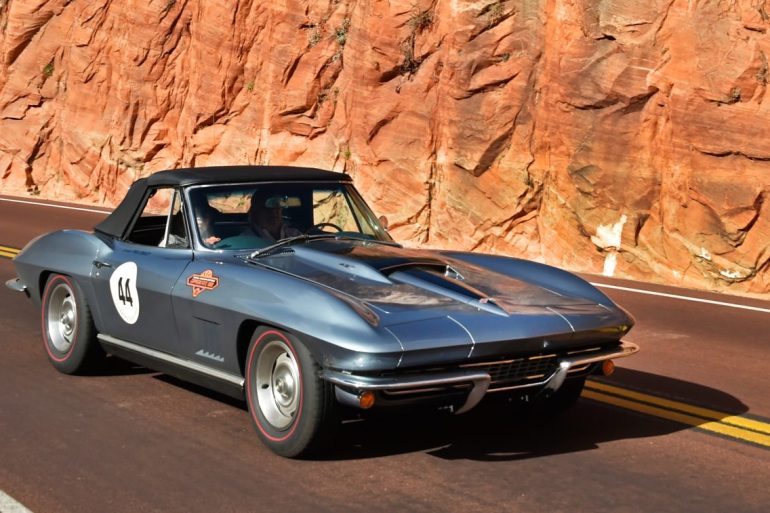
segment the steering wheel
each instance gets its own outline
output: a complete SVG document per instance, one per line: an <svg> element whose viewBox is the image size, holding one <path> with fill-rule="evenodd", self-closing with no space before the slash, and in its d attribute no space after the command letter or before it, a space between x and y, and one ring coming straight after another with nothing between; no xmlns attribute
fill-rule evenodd
<svg viewBox="0 0 770 513"><path fill-rule="evenodd" d="M317 230L321 232L324 232L323 227L330 227L334 228L338 232L343 232L344 230L339 226L333 223L327 222L322 222L316 224L312 226L311 230Z"/></svg>

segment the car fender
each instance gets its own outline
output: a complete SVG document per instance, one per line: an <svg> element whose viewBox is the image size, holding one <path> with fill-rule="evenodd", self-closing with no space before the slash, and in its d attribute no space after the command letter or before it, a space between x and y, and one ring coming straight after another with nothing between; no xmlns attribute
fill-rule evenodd
<svg viewBox="0 0 770 513"><path fill-rule="evenodd" d="M223 342L220 347L225 361L232 362L238 361L244 348L237 346L243 325L268 325L287 331L300 337L320 364L325 367L363 370L395 367L401 357L402 349L397 339L379 324L366 305L352 297L341 297L341 293L307 280L256 265L217 261L198 260L191 264L179 280L186 282L189 277L210 270L217 281L217 287L193 297L191 289L187 284L174 287L174 308L180 321L180 338L194 337L197 329L183 323L197 320L217 324L220 328ZM239 369L231 363L228 370L234 372Z"/></svg>
<svg viewBox="0 0 770 513"><path fill-rule="evenodd" d="M51 273L65 274L72 277L79 283L85 294L89 304L94 304L94 294L89 280L93 267L93 261L98 253L99 247L104 243L91 233L78 230L60 230L40 236L30 241L13 260L18 276L26 286L31 298L36 304L40 306L42 291L46 276Z"/></svg>

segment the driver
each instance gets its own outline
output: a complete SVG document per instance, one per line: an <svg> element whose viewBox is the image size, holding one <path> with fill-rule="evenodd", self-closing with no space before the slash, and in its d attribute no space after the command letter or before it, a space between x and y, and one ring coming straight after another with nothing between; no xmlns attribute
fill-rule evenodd
<svg viewBox="0 0 770 513"><path fill-rule="evenodd" d="M258 190L252 195L251 204L248 215L249 226L243 233L243 235L255 235L267 241L275 241L286 238L301 235L300 231L284 223L282 214L283 212L279 196Z"/></svg>

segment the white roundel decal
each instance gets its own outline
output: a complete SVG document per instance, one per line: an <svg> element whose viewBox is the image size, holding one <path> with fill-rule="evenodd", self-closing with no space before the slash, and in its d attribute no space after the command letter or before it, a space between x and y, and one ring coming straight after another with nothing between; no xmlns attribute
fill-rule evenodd
<svg viewBox="0 0 770 513"><path fill-rule="evenodd" d="M139 314L139 298L136 287L137 273L137 265L133 262L127 262L117 267L110 277L110 291L113 302L119 314L124 321L129 324L133 324L137 321Z"/></svg>

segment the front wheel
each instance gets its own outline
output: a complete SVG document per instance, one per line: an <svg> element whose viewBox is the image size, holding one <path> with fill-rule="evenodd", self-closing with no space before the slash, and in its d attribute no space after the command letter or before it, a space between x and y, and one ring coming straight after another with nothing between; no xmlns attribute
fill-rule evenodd
<svg viewBox="0 0 770 513"><path fill-rule="evenodd" d="M55 273L48 280L44 289L41 308L42 330L45 348L51 363L59 371L66 374L80 373L93 369L103 357L104 353L96 339L96 331L89 307L83 294L76 282L70 277Z"/></svg>
<svg viewBox="0 0 770 513"><path fill-rule="evenodd" d="M325 437L332 420L335 403L331 386L318 378L318 366L302 343L293 336L274 328L258 328L252 337L246 362L246 397L251 418L261 439L273 452L286 457L297 457L319 447Z"/></svg>

